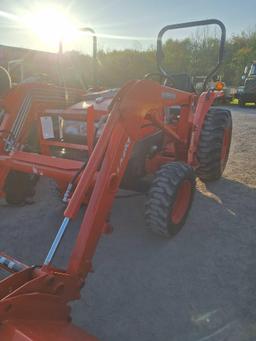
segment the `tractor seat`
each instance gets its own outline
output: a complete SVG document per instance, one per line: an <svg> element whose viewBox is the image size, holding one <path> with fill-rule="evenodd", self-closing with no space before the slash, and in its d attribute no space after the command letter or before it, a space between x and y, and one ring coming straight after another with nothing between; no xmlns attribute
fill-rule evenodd
<svg viewBox="0 0 256 341"><path fill-rule="evenodd" d="M164 84L166 86L172 87L176 89L188 92L195 92L195 89L192 82L191 78L188 74L182 73L184 74L172 74L170 79L167 79Z"/></svg>

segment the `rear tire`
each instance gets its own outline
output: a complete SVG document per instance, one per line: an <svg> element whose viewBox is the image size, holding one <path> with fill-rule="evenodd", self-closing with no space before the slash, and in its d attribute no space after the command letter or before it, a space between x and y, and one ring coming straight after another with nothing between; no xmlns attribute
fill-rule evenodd
<svg viewBox="0 0 256 341"><path fill-rule="evenodd" d="M146 204L145 218L148 228L155 233L168 238L174 237L181 229L185 222L191 206L195 189L195 175L191 166L181 162L174 162L172 163L163 165L156 174L151 186Z"/></svg>
<svg viewBox="0 0 256 341"><path fill-rule="evenodd" d="M217 108L211 108L206 115L204 124L202 129L199 143L198 147L197 156L199 162L199 166L196 171L199 178L203 181L213 181L219 179L222 175L226 166L228 159L231 141L232 131L232 119L230 111L228 110Z"/></svg>

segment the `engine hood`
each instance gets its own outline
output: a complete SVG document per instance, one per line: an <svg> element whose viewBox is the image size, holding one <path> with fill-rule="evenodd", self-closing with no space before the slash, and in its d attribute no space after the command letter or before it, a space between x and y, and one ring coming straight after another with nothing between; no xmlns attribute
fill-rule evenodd
<svg viewBox="0 0 256 341"><path fill-rule="evenodd" d="M82 101L70 107L72 109L86 109L88 106L93 105L94 109L98 111L108 111L108 109L113 99L119 90L120 89L108 89L110 90L106 90L98 92L88 92L85 97L85 101Z"/></svg>

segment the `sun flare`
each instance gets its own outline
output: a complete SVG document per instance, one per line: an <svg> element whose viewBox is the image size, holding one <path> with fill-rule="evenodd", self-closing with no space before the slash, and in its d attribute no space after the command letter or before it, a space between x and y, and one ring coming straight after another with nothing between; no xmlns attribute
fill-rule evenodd
<svg viewBox="0 0 256 341"><path fill-rule="evenodd" d="M51 48L57 47L60 41L68 43L75 39L77 32L75 25L71 18L60 8L51 7L47 7L30 13L26 20L26 22L29 27L44 44Z"/></svg>

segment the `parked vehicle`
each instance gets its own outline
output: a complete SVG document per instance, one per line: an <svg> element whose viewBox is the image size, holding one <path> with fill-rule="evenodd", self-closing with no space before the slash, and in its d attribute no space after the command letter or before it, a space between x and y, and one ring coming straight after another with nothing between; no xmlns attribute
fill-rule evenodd
<svg viewBox="0 0 256 341"><path fill-rule="evenodd" d="M256 61L253 61L253 62L249 64L245 67L244 72L241 78L241 85L238 87L237 92L237 96L239 104L242 107L246 105L246 103L255 103L256 105Z"/></svg>

